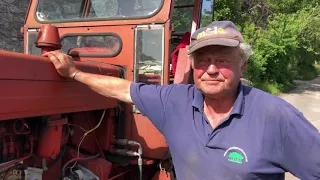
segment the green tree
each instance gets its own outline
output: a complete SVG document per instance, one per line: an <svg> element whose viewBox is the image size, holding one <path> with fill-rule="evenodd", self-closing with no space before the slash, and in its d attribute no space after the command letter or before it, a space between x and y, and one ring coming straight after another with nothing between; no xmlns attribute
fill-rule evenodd
<svg viewBox="0 0 320 180"><path fill-rule="evenodd" d="M174 31L179 32L183 32L190 31L191 27L192 21L191 22L193 11L193 7L187 7L179 8L179 6L187 5L191 5L194 4L194 0L175 0L174 6L177 8L174 8L172 16L172 20L174 27Z"/></svg>
<svg viewBox="0 0 320 180"><path fill-rule="evenodd" d="M213 9L214 11L214 20L224 20L239 21L240 18L241 20L241 0L206 0L206 1L211 3L211 5L209 9L205 9L203 10L202 19L202 23L201 21L202 26L206 26L211 23L213 15Z"/></svg>

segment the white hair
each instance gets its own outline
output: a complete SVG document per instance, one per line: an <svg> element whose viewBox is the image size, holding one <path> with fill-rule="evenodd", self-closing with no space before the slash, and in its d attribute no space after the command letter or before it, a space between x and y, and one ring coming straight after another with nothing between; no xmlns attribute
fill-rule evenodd
<svg viewBox="0 0 320 180"><path fill-rule="evenodd" d="M244 62L248 61L250 57L253 53L251 46L247 43L243 42L245 43L239 43L238 47L240 48L241 52L240 51L241 55L241 66L242 66ZM194 53L192 53L189 55L189 59L191 60L192 69L194 66L194 60L193 62L194 57Z"/></svg>
<svg viewBox="0 0 320 180"><path fill-rule="evenodd" d="M242 63L246 61L248 61L248 60L253 53L251 46L247 43L241 43L240 42L239 47L241 50L242 59Z"/></svg>

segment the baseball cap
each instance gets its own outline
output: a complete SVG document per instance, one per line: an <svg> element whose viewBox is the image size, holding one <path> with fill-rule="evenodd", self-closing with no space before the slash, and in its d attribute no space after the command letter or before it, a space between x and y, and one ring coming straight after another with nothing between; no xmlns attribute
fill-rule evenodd
<svg viewBox="0 0 320 180"><path fill-rule="evenodd" d="M244 42L243 36L234 24L233 22L229 21L213 21L212 23L205 27L200 28L193 33L191 37L191 41L189 46L188 47L188 54L190 54L195 51L203 47L213 45L218 45L234 47L238 46L240 42Z"/></svg>

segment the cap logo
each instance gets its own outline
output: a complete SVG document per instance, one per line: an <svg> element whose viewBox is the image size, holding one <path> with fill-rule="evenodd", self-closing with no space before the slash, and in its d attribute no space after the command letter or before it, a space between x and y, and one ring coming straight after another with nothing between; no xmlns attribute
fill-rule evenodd
<svg viewBox="0 0 320 180"><path fill-rule="evenodd" d="M208 28L204 31L200 33L197 35L197 39L199 39L209 35L220 34L224 34L225 32L223 28L219 28L216 26L215 25L213 29L209 28Z"/></svg>

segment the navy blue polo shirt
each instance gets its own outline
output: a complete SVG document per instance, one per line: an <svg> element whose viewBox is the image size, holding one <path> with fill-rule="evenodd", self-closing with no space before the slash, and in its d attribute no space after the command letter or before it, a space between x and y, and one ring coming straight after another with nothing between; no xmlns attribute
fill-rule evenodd
<svg viewBox="0 0 320 180"><path fill-rule="evenodd" d="M240 83L236 100L233 108L229 116L213 129L209 123L203 111L203 94L193 85L176 84L161 86L133 83L130 88L131 99L143 115L147 116L155 126L165 137L169 146L178 180L205 180L209 179L220 180L248 180L252 179L275 180L284 179L284 174L287 170L299 178L309 180L320 179L320 133L300 112L288 103L280 98L251 87L246 86Z"/></svg>

